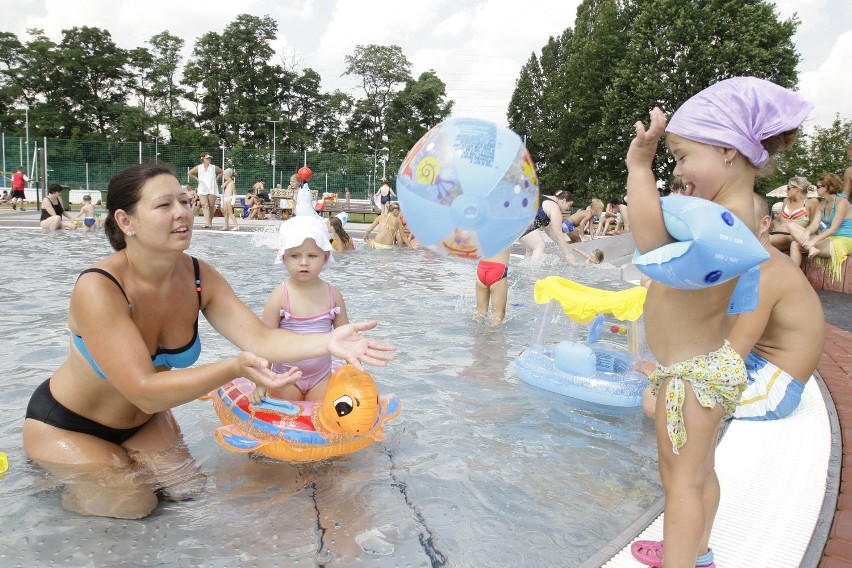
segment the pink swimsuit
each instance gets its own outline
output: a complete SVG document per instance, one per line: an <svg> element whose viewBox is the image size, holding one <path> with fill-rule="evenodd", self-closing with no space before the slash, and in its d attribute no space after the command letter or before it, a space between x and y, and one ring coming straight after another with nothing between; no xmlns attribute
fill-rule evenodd
<svg viewBox="0 0 852 568"><path fill-rule="evenodd" d="M329 309L316 315L304 317L298 317L290 315L290 307L289 296L286 283L282 284L285 298L285 309L281 310L279 328L290 330L300 334L313 333L327 333L333 331L333 322L340 309L334 305L333 287L329 284ZM290 363L274 363L273 370L277 373L286 373L291 367L298 367L304 375L295 384L300 391L304 394L316 385L332 371L332 358L329 354Z"/></svg>

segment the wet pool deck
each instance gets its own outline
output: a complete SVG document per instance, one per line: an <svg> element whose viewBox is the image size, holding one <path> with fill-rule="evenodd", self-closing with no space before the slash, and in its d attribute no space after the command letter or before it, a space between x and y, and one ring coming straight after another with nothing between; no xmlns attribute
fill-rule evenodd
<svg viewBox="0 0 852 568"><path fill-rule="evenodd" d="M816 370L826 384L835 405L840 429L839 441L842 459L839 488L836 507L830 527L827 542L822 554L803 560L802 566L817 566L821 568L852 568L852 314L852 299L851 295L835 292L819 292L826 317L826 336L824 352ZM32 228L38 226L39 212L31 208L23 213L4 206L0 210L0 228ZM247 232L277 225L280 221L256 221L240 220L241 227ZM348 223L347 230L355 236L362 236L367 224ZM222 228L222 218L215 218L214 228L204 231L217 232ZM197 218L195 226L199 230L202 220Z"/></svg>

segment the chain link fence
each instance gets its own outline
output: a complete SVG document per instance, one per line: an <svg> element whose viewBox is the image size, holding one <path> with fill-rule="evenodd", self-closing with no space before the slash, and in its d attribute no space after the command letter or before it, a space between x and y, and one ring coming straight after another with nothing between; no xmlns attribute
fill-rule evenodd
<svg viewBox="0 0 852 568"><path fill-rule="evenodd" d="M345 186L350 188L352 199L368 199L380 185L383 177L390 179L392 184L400 165L398 160L383 160L382 156L312 152L296 153L277 150L274 157L272 148L249 148L241 145L230 147L199 147L153 142L112 142L49 138L36 140L0 135L0 187L9 188L12 174L19 165L24 167L33 187L47 174L47 183L58 183L69 188L105 192L110 178L126 166L136 163L159 161L169 163L182 183L189 183L187 172L200 163L200 155L204 150L213 156L213 163L223 168L233 168L237 174L236 180L238 193L243 194L260 179L265 179L267 191L279 184L286 188L291 175L306 164L313 172L311 188L323 192L338 193L342 197Z"/></svg>

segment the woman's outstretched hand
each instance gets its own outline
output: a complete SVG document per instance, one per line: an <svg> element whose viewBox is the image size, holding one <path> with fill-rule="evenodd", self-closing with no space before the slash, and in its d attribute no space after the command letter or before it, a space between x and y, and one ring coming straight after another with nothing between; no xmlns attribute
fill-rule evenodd
<svg viewBox="0 0 852 568"><path fill-rule="evenodd" d="M257 385L261 385L269 389L281 389L295 382L302 377L302 372L296 368L290 368L287 373L281 374L274 372L271 368L270 362L250 352L241 352L237 358L237 362L240 368L236 376L242 376L252 381Z"/></svg>
<svg viewBox="0 0 852 568"><path fill-rule="evenodd" d="M393 346L369 340L359 333L376 327L377 321L371 321L360 323L352 323L336 328L332 332L328 346L328 350L331 355L345 360L360 370L364 369L361 365L366 364L376 366L386 366L387 362L393 360L394 356L391 352L395 350Z"/></svg>

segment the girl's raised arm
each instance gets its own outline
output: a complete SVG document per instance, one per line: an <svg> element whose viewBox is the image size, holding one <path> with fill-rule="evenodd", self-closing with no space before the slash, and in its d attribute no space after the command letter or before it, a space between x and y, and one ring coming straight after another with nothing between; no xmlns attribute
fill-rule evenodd
<svg viewBox="0 0 852 568"><path fill-rule="evenodd" d="M660 108L656 107L651 112L651 121L647 130L641 121L636 123L636 135L630 145L626 159L628 171L627 185L628 195L631 211L631 229L639 252L644 253L675 241L664 226L659 194L652 168L658 145L666 126L666 119Z"/></svg>

